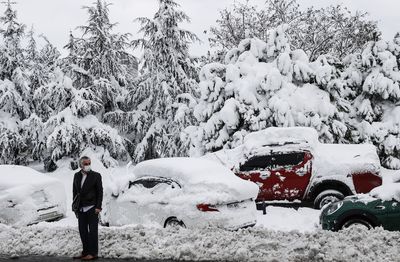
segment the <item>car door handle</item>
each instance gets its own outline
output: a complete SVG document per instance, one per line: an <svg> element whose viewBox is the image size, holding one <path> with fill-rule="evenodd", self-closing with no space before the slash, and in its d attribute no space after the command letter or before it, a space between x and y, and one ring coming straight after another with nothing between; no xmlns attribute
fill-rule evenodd
<svg viewBox="0 0 400 262"><path fill-rule="evenodd" d="M375 206L375 210L376 209L382 210L385 209L385 206L377 205L379 206Z"/></svg>

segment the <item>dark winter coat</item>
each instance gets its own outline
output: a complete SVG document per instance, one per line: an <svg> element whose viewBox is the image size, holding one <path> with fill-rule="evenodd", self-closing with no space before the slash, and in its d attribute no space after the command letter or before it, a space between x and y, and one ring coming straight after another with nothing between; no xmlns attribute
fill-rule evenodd
<svg viewBox="0 0 400 262"><path fill-rule="evenodd" d="M79 207L82 207L94 205L98 209L102 209L103 191L101 175L98 173L93 171L89 171L81 189L81 185L82 177L83 175L81 171L75 173L73 181L73 200L79 192L80 194L80 202Z"/></svg>

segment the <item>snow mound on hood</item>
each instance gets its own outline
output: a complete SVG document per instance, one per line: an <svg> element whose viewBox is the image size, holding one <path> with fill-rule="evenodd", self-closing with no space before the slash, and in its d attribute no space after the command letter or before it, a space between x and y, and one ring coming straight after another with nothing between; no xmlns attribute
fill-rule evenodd
<svg viewBox="0 0 400 262"><path fill-rule="evenodd" d="M391 201L393 200L400 201L400 183L389 183L391 184L387 184L374 188L369 194L369 195L386 201Z"/></svg>

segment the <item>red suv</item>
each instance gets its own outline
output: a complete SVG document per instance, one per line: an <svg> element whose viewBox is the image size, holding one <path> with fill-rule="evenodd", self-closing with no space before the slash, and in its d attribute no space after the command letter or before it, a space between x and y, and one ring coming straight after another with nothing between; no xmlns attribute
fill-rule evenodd
<svg viewBox="0 0 400 262"><path fill-rule="evenodd" d="M260 188L257 201L266 201L287 200L292 201L299 200L312 203L315 208L320 208L328 203L338 201L346 196L358 193L367 193L372 189L382 184L382 179L380 175L380 162L374 146L369 144L352 145L344 144L323 144L318 142L317 132L313 128L295 127L293 128L270 128L247 135L244 139L244 144L234 149L223 150L209 154L205 157L216 159L233 170L235 174L244 179L255 182Z"/></svg>

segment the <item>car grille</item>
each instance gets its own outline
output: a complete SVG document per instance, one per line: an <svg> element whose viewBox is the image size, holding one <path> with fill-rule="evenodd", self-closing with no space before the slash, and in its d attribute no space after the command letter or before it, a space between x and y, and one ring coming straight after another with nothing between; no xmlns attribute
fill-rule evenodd
<svg viewBox="0 0 400 262"><path fill-rule="evenodd" d="M39 220L45 221L48 220L54 219L60 216L62 216L61 214L56 211L52 211L54 212L46 213L39 215Z"/></svg>
<svg viewBox="0 0 400 262"><path fill-rule="evenodd" d="M37 210L38 212L47 210L57 207L55 206L49 206L51 207L47 207L41 208Z"/></svg>
<svg viewBox="0 0 400 262"><path fill-rule="evenodd" d="M56 208L56 206L53 206L49 207L45 207L37 210L38 214L38 216L36 220L29 224L33 224L45 221L51 221L56 220L63 217L64 215L57 210L52 211L50 210ZM46 212L48 210L51 212Z"/></svg>

